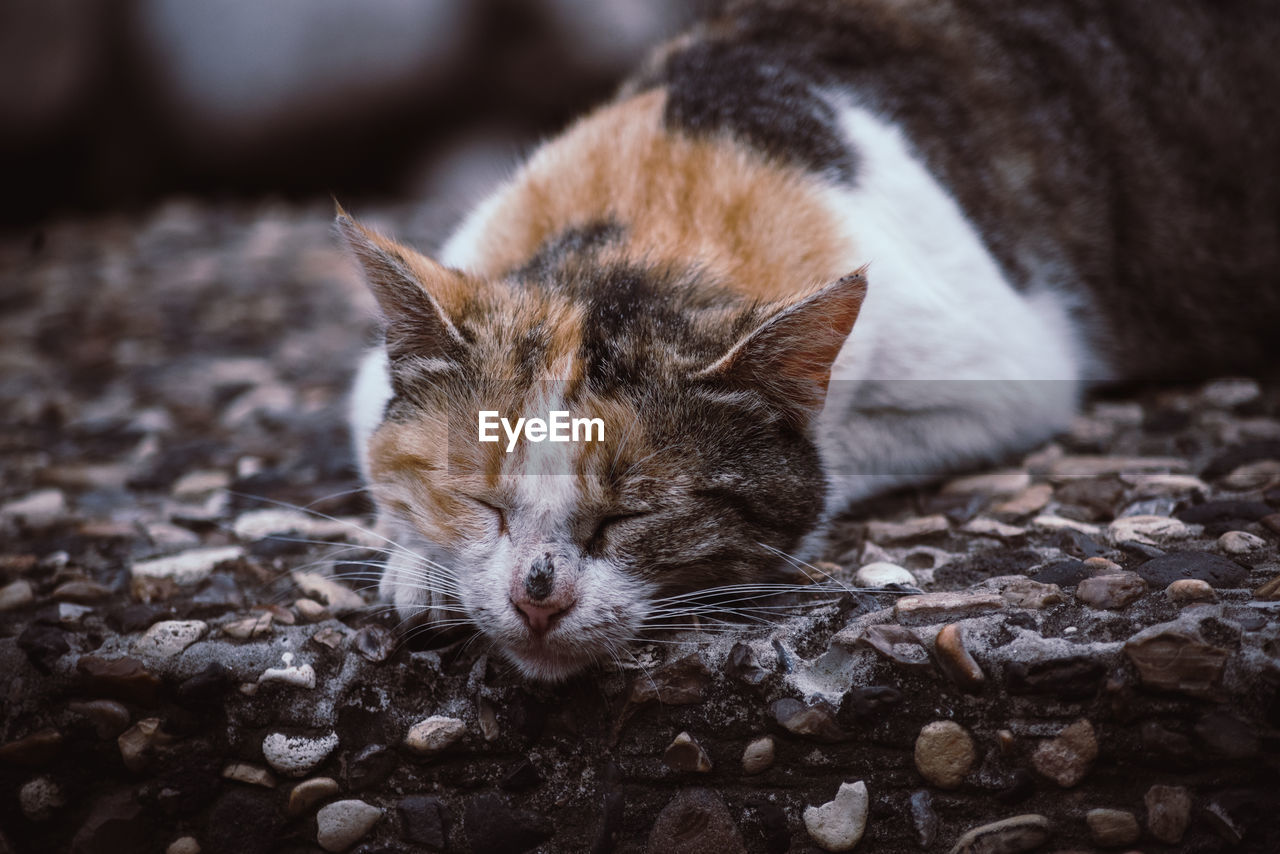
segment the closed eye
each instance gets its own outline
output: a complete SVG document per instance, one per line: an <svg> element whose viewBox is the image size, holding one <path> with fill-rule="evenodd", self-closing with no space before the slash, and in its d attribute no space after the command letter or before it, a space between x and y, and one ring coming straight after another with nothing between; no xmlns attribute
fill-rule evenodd
<svg viewBox="0 0 1280 854"><path fill-rule="evenodd" d="M481 499L472 496L468 496L469 500L490 512L498 523L500 535L507 533L507 523L506 512L503 508Z"/></svg>
<svg viewBox="0 0 1280 854"><path fill-rule="evenodd" d="M587 550L591 552L598 551L604 545L611 530L626 523L651 515L646 512L631 512L614 514L601 517L597 522L594 530L587 542Z"/></svg>

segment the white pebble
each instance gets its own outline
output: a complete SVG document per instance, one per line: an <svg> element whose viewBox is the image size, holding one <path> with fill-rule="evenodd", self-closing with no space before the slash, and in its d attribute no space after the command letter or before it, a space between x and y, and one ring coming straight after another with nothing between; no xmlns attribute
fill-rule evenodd
<svg viewBox="0 0 1280 854"><path fill-rule="evenodd" d="M56 489L44 489L29 494L21 498L10 501L0 506L0 517L18 520L33 528L47 527L65 517L67 513L67 503L63 491Z"/></svg>
<svg viewBox="0 0 1280 854"><path fill-rule="evenodd" d="M466 732L465 724L459 719L442 716L431 716L413 725L406 736L404 745L414 752L423 755L430 755L443 750L459 740Z"/></svg>
<svg viewBox="0 0 1280 854"><path fill-rule="evenodd" d="M806 829L813 840L826 851L841 852L852 850L859 842L865 830L868 810L868 792L864 782L842 783L834 800L817 807L806 807L803 816Z"/></svg>
<svg viewBox="0 0 1280 854"><path fill-rule="evenodd" d="M133 645L133 652L165 658L176 656L205 636L208 630L207 623L197 620L180 621L180 620L156 622Z"/></svg>
<svg viewBox="0 0 1280 854"><path fill-rule="evenodd" d="M291 574L294 582L306 595L322 600L334 616L340 616L364 608L366 604L359 594L340 584L317 573L296 571Z"/></svg>
<svg viewBox="0 0 1280 854"><path fill-rule="evenodd" d="M20 579L0 588L0 611L10 610L26 606L34 601L34 592L30 583L25 579Z"/></svg>
<svg viewBox="0 0 1280 854"><path fill-rule="evenodd" d="M168 578L180 585L193 585L207 578L218 565L241 558L245 552L240 546L228 546L193 550L166 557L135 563L130 570L135 577Z"/></svg>
<svg viewBox="0 0 1280 854"><path fill-rule="evenodd" d="M1267 544L1266 540L1249 532L1232 530L1224 533L1218 538L1218 543L1223 552L1234 555L1246 555L1265 549Z"/></svg>
<svg viewBox="0 0 1280 854"><path fill-rule="evenodd" d="M904 568L895 564L886 562L875 562L861 567L855 574L855 582L858 586L876 588L896 584L911 586L915 586L916 580L912 574Z"/></svg>
<svg viewBox="0 0 1280 854"><path fill-rule="evenodd" d="M271 733L265 737L262 746L264 758L273 769L282 774L295 777L303 776L320 764L337 747L339 740L337 733L331 733L319 737L291 736L281 733Z"/></svg>
<svg viewBox="0 0 1280 854"><path fill-rule="evenodd" d="M317 813L317 842L328 852L339 852L344 851L365 835L379 821L383 814L383 810L356 799L336 801L323 807Z"/></svg>

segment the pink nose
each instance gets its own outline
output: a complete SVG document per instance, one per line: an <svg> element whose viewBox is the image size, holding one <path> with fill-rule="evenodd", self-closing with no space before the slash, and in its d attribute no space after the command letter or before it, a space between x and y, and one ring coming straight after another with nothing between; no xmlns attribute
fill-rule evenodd
<svg viewBox="0 0 1280 854"><path fill-rule="evenodd" d="M561 601L553 601L533 602L526 599L513 600L513 604L525 623L534 635L542 635L549 631L551 627L573 607L575 601L571 600L566 604Z"/></svg>

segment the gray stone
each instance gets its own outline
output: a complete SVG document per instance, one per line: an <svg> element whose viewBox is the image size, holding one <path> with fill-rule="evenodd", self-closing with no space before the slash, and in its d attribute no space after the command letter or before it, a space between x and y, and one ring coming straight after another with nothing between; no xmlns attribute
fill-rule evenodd
<svg viewBox="0 0 1280 854"><path fill-rule="evenodd" d="M654 822L647 844L646 852L670 854L745 854L746 849L742 836L721 796L707 789L694 788L681 791L664 806Z"/></svg>
<svg viewBox="0 0 1280 854"><path fill-rule="evenodd" d="M830 852L842 852L852 850L862 838L866 828L869 800L867 788L863 781L852 783L841 783L835 799L822 805L805 807L803 818L806 829L812 839L823 849Z"/></svg>
<svg viewBox="0 0 1280 854"><path fill-rule="evenodd" d="M349 848L368 833L383 815L383 810L358 799L335 801L321 808L316 814L317 832L317 841L327 852L341 852Z"/></svg>
<svg viewBox="0 0 1280 854"><path fill-rule="evenodd" d="M949 524L945 516L938 514L910 519L901 522L873 521L867 523L867 537L875 543L893 543L919 539L943 533L949 529Z"/></svg>
<svg viewBox="0 0 1280 854"><path fill-rule="evenodd" d="M920 848L925 849L931 848L936 840L940 823L939 818L933 807L933 801L932 794L926 790L920 790L913 793L909 799L909 807L911 815L912 824L916 834L916 841Z"/></svg>
<svg viewBox="0 0 1280 854"><path fill-rule="evenodd" d="M34 600L34 591L30 582L25 579L19 579L0 588L0 611L13 610L31 604Z"/></svg>
<svg viewBox="0 0 1280 854"><path fill-rule="evenodd" d="M50 819L66 803L64 794L60 786L51 777L43 776L28 781L19 788L19 804L24 815L33 822L41 822Z"/></svg>
<svg viewBox="0 0 1280 854"><path fill-rule="evenodd" d="M1057 584L1039 582L1025 577L1020 577L1012 580L1001 589L1001 596L1010 605L1014 607L1040 610L1063 601L1061 589Z"/></svg>
<svg viewBox="0 0 1280 854"><path fill-rule="evenodd" d="M906 667L922 671L932 671L932 665L927 647L910 628L891 623L869 626L858 642L871 648L888 659Z"/></svg>
<svg viewBox="0 0 1280 854"><path fill-rule="evenodd" d="M914 759L918 772L930 783L944 789L958 788L977 760L977 752L972 738L964 727L952 721L943 720L930 723L921 729L914 746Z"/></svg>
<svg viewBox="0 0 1280 854"><path fill-rule="evenodd" d="M1100 609L1120 609L1139 599L1147 590L1147 583L1135 572L1120 572L1084 578L1076 587L1076 596L1080 601L1093 608Z"/></svg>
<svg viewBox="0 0 1280 854"><path fill-rule="evenodd" d="M15 520L29 527L38 529L49 527L66 518L69 511L64 493L58 489L43 489L0 505L0 518Z"/></svg>

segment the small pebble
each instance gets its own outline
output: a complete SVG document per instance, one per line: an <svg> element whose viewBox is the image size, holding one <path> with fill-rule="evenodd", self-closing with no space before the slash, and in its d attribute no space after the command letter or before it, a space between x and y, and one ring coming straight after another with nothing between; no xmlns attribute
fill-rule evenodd
<svg viewBox="0 0 1280 854"><path fill-rule="evenodd" d="M1053 604L1062 603L1063 597L1059 585L1034 581L1024 577L1013 580L1002 588L1001 595L1006 602L1014 607L1041 610Z"/></svg>
<svg viewBox="0 0 1280 854"><path fill-rule="evenodd" d="M920 790L915 792L910 796L909 805L913 827L916 834L916 840L920 848L925 849L932 847L937 837L940 822L936 812L933 807L933 801L931 793L926 790Z"/></svg>
<svg viewBox="0 0 1280 854"><path fill-rule="evenodd" d="M924 779L940 788L951 789L959 787L977 759L976 749L972 738L964 728L953 721L934 721L922 728L915 742L914 755L916 767Z"/></svg>
<svg viewBox="0 0 1280 854"><path fill-rule="evenodd" d="M272 769L287 776L300 777L305 775L323 762L338 745L339 739L337 734L332 732L318 737L292 736L281 733L271 733L264 738L262 745L263 756Z"/></svg>
<svg viewBox="0 0 1280 854"><path fill-rule="evenodd" d="M229 637L242 640L265 637L271 634L274 615L269 612L263 612L224 624L220 628L221 633Z"/></svg>
<svg viewBox="0 0 1280 854"><path fill-rule="evenodd" d="M230 476L225 472L214 470L198 470L187 473L176 481L170 491L175 498L186 500L201 500L208 497L212 493L228 488L232 481Z"/></svg>
<svg viewBox="0 0 1280 854"><path fill-rule="evenodd" d="M1247 463L1238 467L1226 475L1220 480L1220 484L1226 489L1236 491L1247 491L1264 489L1280 478L1280 460L1266 459Z"/></svg>
<svg viewBox="0 0 1280 854"><path fill-rule="evenodd" d="M316 675L313 667L309 664L293 665L293 653L285 653L282 657L285 666L278 668L269 668L262 673L257 680L259 684L271 682L280 682L307 689L314 689L316 684Z"/></svg>
<svg viewBox="0 0 1280 854"><path fill-rule="evenodd" d="M750 742L743 751L742 766L744 774L751 775L762 773L773 765L775 758L776 744L773 736L765 735Z"/></svg>
<svg viewBox="0 0 1280 854"><path fill-rule="evenodd" d="M961 625L953 623L945 626L940 630L935 640L935 651L942 669L960 688L968 693L978 693L984 685L985 675L981 668L965 646Z"/></svg>
<svg viewBox="0 0 1280 854"><path fill-rule="evenodd" d="M19 791L19 804L24 815L30 820L36 822L45 821L52 817L57 810L65 805L65 797L60 786L50 777L37 777L23 784Z"/></svg>
<svg viewBox="0 0 1280 854"><path fill-rule="evenodd" d="M1256 589L1253 594L1253 598L1262 601L1276 601L1280 600L1280 574L1273 578Z"/></svg>
<svg viewBox="0 0 1280 854"><path fill-rule="evenodd" d="M414 753L425 756L433 755L449 747L465 735L466 727L464 722L456 718L441 716L431 716L415 724L409 729L404 742L405 746Z"/></svg>
<svg viewBox="0 0 1280 854"><path fill-rule="evenodd" d="M292 577L296 585L308 596L318 599L326 604L330 613L338 617L365 608L366 604L359 594L337 582L317 573L294 571Z"/></svg>
<svg viewBox="0 0 1280 854"><path fill-rule="evenodd" d="M180 621L174 620L155 623L133 645L131 650L135 653L166 658L176 656L205 636L208 630L207 623L198 620Z"/></svg>
<svg viewBox="0 0 1280 854"><path fill-rule="evenodd" d="M1024 536L1028 533L1024 528L1000 522L996 520L984 517L978 517L964 524L960 529L962 533L1005 539L1013 539Z"/></svg>
<svg viewBox="0 0 1280 854"><path fill-rule="evenodd" d="M51 595L53 599L62 602L88 603L97 602L111 595L112 591L103 585L89 579L79 579L66 582L55 588Z"/></svg>
<svg viewBox="0 0 1280 854"><path fill-rule="evenodd" d="M1084 578L1076 588L1076 596L1080 601L1093 608L1100 609L1120 609L1142 597L1148 589L1146 581L1137 573L1129 572L1121 572Z"/></svg>
<svg viewBox="0 0 1280 854"><path fill-rule="evenodd" d="M334 779L327 777L315 777L303 781L294 786L290 793L287 806L287 814L291 817L296 817L306 812L314 805L340 792L339 784Z"/></svg>
<svg viewBox="0 0 1280 854"><path fill-rule="evenodd" d="M223 768L222 773L223 778L266 788L275 788L277 783L275 778L268 769L256 764L243 762L234 762Z"/></svg>
<svg viewBox="0 0 1280 854"><path fill-rule="evenodd" d="M929 516L913 518L901 522L871 521L867 523L867 536L873 543L890 543L923 538L944 533L950 528L945 515L935 514Z"/></svg>
<svg viewBox="0 0 1280 854"><path fill-rule="evenodd" d="M1091 837L1095 844L1106 847L1115 847L1131 845L1137 841L1141 832L1139 824L1133 813L1123 810L1097 808L1086 812L1086 822L1090 831Z"/></svg>
<svg viewBox="0 0 1280 854"><path fill-rule="evenodd" d="M142 719L118 736L117 743L123 763L131 772L140 772L146 769L155 755L157 749L170 742L172 738L162 732L162 719L154 717Z"/></svg>
<svg viewBox="0 0 1280 854"><path fill-rule="evenodd" d="M1027 814L1012 817L975 828L965 833L951 850L950 854L1018 854L1037 848L1049 838L1052 826L1046 817L1036 814Z"/></svg>
<svg viewBox="0 0 1280 854"><path fill-rule="evenodd" d="M135 578L167 579L184 586L196 584L206 579L219 565L240 559L244 556L244 550L238 546L226 546L191 550L172 556L134 563L130 571Z"/></svg>
<svg viewBox="0 0 1280 854"><path fill-rule="evenodd" d="M102 739L115 738L130 726L131 716L127 707L115 701L103 699L83 702L72 702L67 705L69 711L84 718L92 725L97 736Z"/></svg>
<svg viewBox="0 0 1280 854"><path fill-rule="evenodd" d="M956 619L1001 609L1005 606L1005 599L999 594L991 593L937 592L903 597L897 600L894 607L895 615L899 617L916 616L939 620Z"/></svg>
<svg viewBox="0 0 1280 854"><path fill-rule="evenodd" d="M917 580L908 570L895 564L886 562L875 562L862 567L855 573L855 584L860 587L876 588L885 587L895 584L907 586L915 586Z"/></svg>
<svg viewBox="0 0 1280 854"><path fill-rule="evenodd" d="M943 494L984 495L996 497L1007 497L1021 493L1031 485L1031 475L1023 470L1009 470L970 475L951 480L942 487Z"/></svg>
<svg viewBox="0 0 1280 854"><path fill-rule="evenodd" d="M688 732L681 732L666 749L663 756L664 763L674 771L686 773L706 773L712 771L712 762L704 750Z"/></svg>
<svg viewBox="0 0 1280 854"><path fill-rule="evenodd" d="M201 850L199 843L194 837L187 836L174 840L166 849L166 854L200 854Z"/></svg>
<svg viewBox="0 0 1280 854"><path fill-rule="evenodd" d="M1032 764L1037 772L1064 788L1070 788L1081 782L1088 773L1098 754L1098 742L1093 726L1088 720L1082 719L1064 728L1054 739L1041 743L1032 755Z"/></svg>
<svg viewBox="0 0 1280 854"><path fill-rule="evenodd" d="M370 831L383 815L383 810L357 799L335 801L323 807L317 813L317 841L327 852L342 852L349 848Z"/></svg>
<svg viewBox="0 0 1280 854"><path fill-rule="evenodd" d="M1124 568L1119 564L1109 559L1098 556L1085 559L1083 564L1090 574L1095 576L1099 575L1114 574L1123 572Z"/></svg>
<svg viewBox="0 0 1280 854"><path fill-rule="evenodd" d="M1158 840L1171 845L1181 842L1190 821L1192 801L1188 789L1180 786L1154 785L1147 792L1144 797L1147 814L1147 823L1150 834Z"/></svg>
<svg viewBox="0 0 1280 854"><path fill-rule="evenodd" d="M1023 517L1038 513L1045 508L1052 497L1053 491L1051 484L1042 483L1030 486L1015 496L993 507L992 512L1006 516Z"/></svg>
<svg viewBox="0 0 1280 854"><path fill-rule="evenodd" d="M313 518L301 512L282 508L271 508L251 511L241 514L234 523L233 530L238 540L257 541L274 535L279 536L308 533Z"/></svg>
<svg viewBox="0 0 1280 854"><path fill-rule="evenodd" d="M1267 541L1260 537L1244 531L1227 531L1220 536L1218 540L1219 548L1225 553L1231 555L1249 555L1264 551L1267 547Z"/></svg>
<svg viewBox="0 0 1280 854"><path fill-rule="evenodd" d="M1199 602L1214 602L1218 598L1216 592L1211 585L1200 579L1180 579L1169 584L1165 591L1166 596L1172 601L1180 605Z"/></svg>
<svg viewBox="0 0 1280 854"><path fill-rule="evenodd" d="M32 528L47 528L67 517L68 508L64 493L58 489L43 489L0 505L0 518L14 519Z"/></svg>
<svg viewBox="0 0 1280 854"><path fill-rule="evenodd" d="M326 619L330 616L326 607L320 603L310 598L299 598L292 604L298 615L302 621L310 623L319 622Z"/></svg>
<svg viewBox="0 0 1280 854"><path fill-rule="evenodd" d="M169 843L169 848L164 849L164 854L200 854L200 842L196 841L196 836L179 836L178 838Z"/></svg>
<svg viewBox="0 0 1280 854"><path fill-rule="evenodd" d="M353 639L353 648L363 657L371 662L378 663L385 661L393 654L396 648L396 639L392 632L380 625L374 625L362 626Z"/></svg>
<svg viewBox="0 0 1280 854"><path fill-rule="evenodd" d="M862 780L855 783L842 783L834 800L818 806L809 806L804 810L803 818L806 829L812 839L823 849L830 852L851 851L861 839L865 831L869 802L867 787Z"/></svg>
<svg viewBox="0 0 1280 854"><path fill-rule="evenodd" d="M0 611L7 611L23 607L30 604L34 601L34 592L30 582L25 579L19 579L0 588Z"/></svg>

